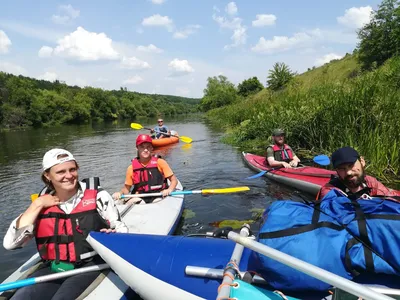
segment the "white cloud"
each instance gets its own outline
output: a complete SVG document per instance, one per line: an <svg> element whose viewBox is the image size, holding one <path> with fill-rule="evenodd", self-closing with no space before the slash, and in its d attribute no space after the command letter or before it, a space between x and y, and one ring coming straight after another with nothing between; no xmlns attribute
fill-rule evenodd
<svg viewBox="0 0 400 300"><path fill-rule="evenodd" d="M333 53L329 53L315 60L315 66L321 66L333 60L338 59L340 59L344 56Z"/></svg>
<svg viewBox="0 0 400 300"><path fill-rule="evenodd" d="M234 17L228 16L228 18L226 18L222 16L218 16L215 14L212 15L213 19L217 22L220 27L220 28L224 28L232 30L233 32L231 39L233 42L232 44L226 45L225 44L224 49L229 49L233 47L237 47L237 46L246 44L247 38L247 32L246 34L247 29L246 27L242 25L242 19L238 17ZM229 4L233 3L234 5L234 2L232 2L227 5L226 10L228 13L234 11L228 9ZM237 12L237 8L235 4L236 11L235 9L235 15Z"/></svg>
<svg viewBox="0 0 400 300"><path fill-rule="evenodd" d="M169 75L173 77L177 76L181 76L186 75L190 73L194 72L194 70L192 66L190 66L189 62L186 60L180 60L176 58L175 57L168 65L168 66L171 72L173 72Z"/></svg>
<svg viewBox="0 0 400 300"><path fill-rule="evenodd" d="M167 16L162 16L158 14L156 14L154 15L143 19L142 24L144 26L158 26L167 28L170 31L172 31L173 27L173 20L171 19Z"/></svg>
<svg viewBox="0 0 400 300"><path fill-rule="evenodd" d="M9 48L12 44L10 39L9 39L7 35L4 31L0 30L0 54L3 54L8 53L9 49Z"/></svg>
<svg viewBox="0 0 400 300"><path fill-rule="evenodd" d="M127 84L131 85L138 84L143 81L143 78L138 75L136 75L134 76L129 78L123 81L123 84Z"/></svg>
<svg viewBox="0 0 400 300"><path fill-rule="evenodd" d="M48 46L42 46L39 51L38 54L39 57L44 58L51 57L53 53L53 48L52 48Z"/></svg>
<svg viewBox="0 0 400 300"><path fill-rule="evenodd" d="M154 4L162 4L167 0L148 0L150 1Z"/></svg>
<svg viewBox="0 0 400 300"><path fill-rule="evenodd" d="M60 5L59 7L60 15L53 15L52 18L51 18L54 23L63 25L67 24L78 17L79 17L80 13L80 11L76 9L74 9L70 4L68 5Z"/></svg>
<svg viewBox="0 0 400 300"><path fill-rule="evenodd" d="M213 17L214 21L216 21L221 28L225 28L234 30L235 29L240 26L241 26L241 23L242 19L237 17L236 17L232 19L228 19L224 17L220 16L218 16L214 14Z"/></svg>
<svg viewBox="0 0 400 300"><path fill-rule="evenodd" d="M139 59L135 57L129 57L131 58L125 57L124 56L121 62L121 67L125 69L131 69L142 70L151 68L151 66L146 62Z"/></svg>
<svg viewBox="0 0 400 300"><path fill-rule="evenodd" d="M162 53L163 51L163 50L159 48L152 44L147 45L149 46L143 46L141 45L137 47L137 50L140 51L150 53Z"/></svg>
<svg viewBox="0 0 400 300"><path fill-rule="evenodd" d="M188 25L186 28L180 31L175 31L173 35L173 38L178 39L186 39L188 36L193 34L197 32L197 30L201 28L201 26L199 25Z"/></svg>
<svg viewBox="0 0 400 300"><path fill-rule="evenodd" d="M289 50L297 46L302 46L316 39L320 38L320 32L317 30L309 33L303 32L295 33L292 37L282 36L274 36L271 40L267 40L263 37L260 38L257 44L253 47L251 49L253 52L264 53L268 54L283 51Z"/></svg>
<svg viewBox="0 0 400 300"><path fill-rule="evenodd" d="M52 72L45 72L45 73L39 76L38 75L38 79L44 79L42 80L52 81L52 82L56 80L58 77L58 76L56 73Z"/></svg>
<svg viewBox="0 0 400 300"><path fill-rule="evenodd" d="M337 17L337 22L340 24L353 29L358 29L362 27L369 22L371 18L371 14L373 10L371 6L367 6L363 7L358 7L360 8L355 7L345 10L345 14L343 16Z"/></svg>
<svg viewBox="0 0 400 300"><path fill-rule="evenodd" d="M255 27L261 27L274 25L276 22L277 18L275 15L271 14L257 14L256 16L256 20L252 21L252 26Z"/></svg>
<svg viewBox="0 0 400 300"><path fill-rule="evenodd" d="M235 2L232 2L228 3L225 9L226 12L230 15L234 15L236 14L238 10L236 5Z"/></svg>
<svg viewBox="0 0 400 300"><path fill-rule="evenodd" d="M28 74L27 70L20 66L16 65L12 63L6 62L0 62L0 71L7 72L5 73L10 73L16 75L22 75L26 76Z"/></svg>
<svg viewBox="0 0 400 300"><path fill-rule="evenodd" d="M232 34L231 39L233 42L232 44L228 45L225 46L224 49L229 49L233 47L237 47L237 46L246 44L247 38L246 28L241 26L235 29L233 35Z"/></svg>
<svg viewBox="0 0 400 300"><path fill-rule="evenodd" d="M79 26L77 30L69 34L58 40L58 44L52 51L52 55L73 58L82 61L86 61L109 60L118 59L119 55L117 51L113 48L112 41L105 33L100 33L90 32ZM41 48L43 54L50 54L50 47L45 46Z"/></svg>

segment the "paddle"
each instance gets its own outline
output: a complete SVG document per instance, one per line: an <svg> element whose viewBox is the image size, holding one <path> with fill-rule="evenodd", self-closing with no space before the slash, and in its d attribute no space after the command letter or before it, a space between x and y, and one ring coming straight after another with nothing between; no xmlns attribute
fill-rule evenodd
<svg viewBox="0 0 400 300"><path fill-rule="evenodd" d="M192 141L193 140L189 137L185 136L180 136L170 135L170 134L159 131L157 131L155 132L160 133L162 134L170 137L173 136L177 137L182 141L185 143L191 143ZM153 129L145 127L144 128L141 124L135 123L131 123L131 128L137 130L144 129L149 130L153 130Z"/></svg>
<svg viewBox="0 0 400 300"><path fill-rule="evenodd" d="M180 195L202 194L221 194L230 193L241 192L250 190L250 188L246 186L241 186L243 187L222 188L218 189L205 189L201 190L183 191L175 191L170 194L171 196ZM157 193L137 194L125 195L121 195L122 199L126 198L145 197L157 197L162 196L161 192Z"/></svg>
<svg viewBox="0 0 400 300"><path fill-rule="evenodd" d="M392 300L394 299L376 292L366 287L351 281L325 270L308 263L282 252L250 239L242 236L232 231L229 231L227 238L250 249L295 269L320 280L346 291L363 299L380 300Z"/></svg>
<svg viewBox="0 0 400 300"><path fill-rule="evenodd" d="M68 271L57 273L36 277L24 279L6 283L0 284L0 292L19 288L32 285L39 283L46 282L59 279L76 275L84 273L103 270L110 267L106 264L97 265L86 267L84 267Z"/></svg>
<svg viewBox="0 0 400 300"><path fill-rule="evenodd" d="M309 161L312 161L320 165L325 166L329 165L330 164L330 160L328 156L324 155L317 155L311 160ZM283 166L278 166L280 167L276 167L269 170L264 170L259 173L256 174L246 178L244 179L252 179L257 178L262 176L268 172L279 169L283 168ZM308 160L304 161L307 162Z"/></svg>

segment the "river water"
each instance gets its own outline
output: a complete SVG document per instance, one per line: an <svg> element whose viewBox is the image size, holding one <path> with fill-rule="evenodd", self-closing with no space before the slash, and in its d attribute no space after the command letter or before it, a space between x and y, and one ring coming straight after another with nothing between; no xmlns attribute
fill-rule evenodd
<svg viewBox="0 0 400 300"><path fill-rule="evenodd" d="M57 147L65 148L73 153L80 165L80 179L93 176L100 177L103 188L112 193L119 190L124 182L126 168L135 154L135 139L138 134L147 132L132 130L127 122L109 124L83 125L74 125L6 132L0 133L0 240L2 241L11 221L24 211L30 204L30 194L39 192L43 186L40 180L42 157L47 150ZM243 179L255 173L246 167L242 160L240 151L228 145L222 144L220 140L222 133L219 128L214 128L200 117L189 117L165 120L170 129L176 130L179 134L193 138L194 142L190 144L180 143L155 151L167 160L172 169L187 190L230 187L248 185L251 190L245 193L210 195L206 196L192 195L185 197L185 206L186 210L176 234L189 234L214 230L217 223L223 220L251 220L255 218L254 209L262 209L276 199L286 199L296 196L296 191L269 181L266 177L249 180ZM35 252L35 244L33 241L24 248L9 252L0 246L0 281L2 281ZM154 120L135 121L146 127L154 127ZM256 232L259 225L256 221L252 226Z"/></svg>

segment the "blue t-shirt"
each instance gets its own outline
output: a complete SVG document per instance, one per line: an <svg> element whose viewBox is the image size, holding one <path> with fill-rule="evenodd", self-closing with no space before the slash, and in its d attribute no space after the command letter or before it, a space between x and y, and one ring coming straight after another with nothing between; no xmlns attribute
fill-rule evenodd
<svg viewBox="0 0 400 300"><path fill-rule="evenodd" d="M161 132L168 133L168 131L169 131L167 126L163 125L164 126L159 127L161 126L156 126L153 130L155 131L156 135L156 137L157 139L161 137L164 134L158 133Z"/></svg>

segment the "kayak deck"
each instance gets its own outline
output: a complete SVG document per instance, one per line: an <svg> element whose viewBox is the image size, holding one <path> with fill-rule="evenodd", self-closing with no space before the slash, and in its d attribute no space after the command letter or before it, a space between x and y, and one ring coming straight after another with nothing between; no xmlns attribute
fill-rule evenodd
<svg viewBox="0 0 400 300"><path fill-rule="evenodd" d="M171 133L173 132L174 136L167 137L166 135L165 137L158 139L153 139L152 142L153 147L159 147L166 146L172 144L178 143L179 141L179 136L177 132L176 131L171 131Z"/></svg>
<svg viewBox="0 0 400 300"><path fill-rule="evenodd" d="M315 167L307 166L300 167L289 169L282 168L274 170L273 168L266 166L265 161L266 161L265 157L243 152L242 153L244 161L251 169L258 172L267 171L264 176L271 179L308 193L316 195L322 186L329 182L331 176L337 174L333 171Z"/></svg>

